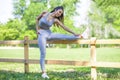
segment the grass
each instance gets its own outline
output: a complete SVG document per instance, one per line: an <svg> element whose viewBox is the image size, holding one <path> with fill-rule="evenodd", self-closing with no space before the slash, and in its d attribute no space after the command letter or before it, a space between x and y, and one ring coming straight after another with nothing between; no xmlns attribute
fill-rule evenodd
<svg viewBox="0 0 120 80"><path fill-rule="evenodd" d="M40 68L39 64L30 64L30 72L26 74L24 72L24 65L20 63L5 63L1 62L0 65L0 80L46 80L42 78L41 77ZM82 67L74 66L56 65L46 65L46 68L48 72L49 77L50 75L50 80L90 80L90 67ZM47 52L46 59L53 59L76 60L82 60L89 61L90 57L90 49L88 48L74 48L70 49L60 48L47 48ZM120 62L120 49L118 48L97 48L96 53L97 51L97 61L105 61ZM98 80L120 80L120 68L97 68L98 78ZM23 47L22 49L0 49L0 58L22 58L24 57L23 53L24 53ZM39 59L39 49L37 48L31 48L29 51L29 57L32 59Z"/></svg>
<svg viewBox="0 0 120 80"><path fill-rule="evenodd" d="M46 60L47 59L57 59L72 60L84 60L89 61L90 59L90 49L88 48L79 48L81 49L77 48L68 49L64 48L47 48ZM109 61L120 62L120 56L119 58L120 54L120 49L118 48L98 48L96 49L97 57L97 61ZM24 52L23 48L21 49L0 49L0 58L6 58L4 57L11 58L24 58ZM39 49L37 48L31 48L33 49L29 49L29 58L32 59L39 59L40 54L39 53Z"/></svg>

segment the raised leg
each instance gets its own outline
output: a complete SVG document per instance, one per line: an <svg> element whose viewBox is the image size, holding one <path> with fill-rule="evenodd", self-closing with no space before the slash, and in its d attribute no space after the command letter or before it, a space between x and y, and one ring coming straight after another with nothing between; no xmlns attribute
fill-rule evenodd
<svg viewBox="0 0 120 80"><path fill-rule="evenodd" d="M63 34L51 33L49 37L48 36L48 40L72 40L79 39L81 37L72 35Z"/></svg>

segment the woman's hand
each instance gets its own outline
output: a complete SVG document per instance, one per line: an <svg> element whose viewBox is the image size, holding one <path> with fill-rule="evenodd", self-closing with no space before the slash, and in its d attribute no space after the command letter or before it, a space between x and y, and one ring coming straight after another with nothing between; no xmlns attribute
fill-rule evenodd
<svg viewBox="0 0 120 80"><path fill-rule="evenodd" d="M35 33L39 34L41 33L37 30L37 32Z"/></svg>
<svg viewBox="0 0 120 80"><path fill-rule="evenodd" d="M78 36L79 38L83 38L81 34L74 34L74 36Z"/></svg>
<svg viewBox="0 0 120 80"><path fill-rule="evenodd" d="M37 33L37 39L40 33L37 29L36 35Z"/></svg>

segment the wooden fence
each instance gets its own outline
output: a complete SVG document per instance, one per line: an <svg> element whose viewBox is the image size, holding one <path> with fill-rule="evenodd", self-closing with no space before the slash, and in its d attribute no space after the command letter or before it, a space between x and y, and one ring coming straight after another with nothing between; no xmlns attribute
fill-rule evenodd
<svg viewBox="0 0 120 80"><path fill-rule="evenodd" d="M102 40L103 39L99 40L95 39L97 38L92 38L89 40L81 40L83 39L77 40L59 40L49 41L46 43L55 44L89 44L91 49L90 50L90 61L76 61L60 60L47 60L45 61L47 65L48 64L56 64L67 65L82 66L86 66L91 67L91 80L96 80L97 78L97 73L96 68L99 67L107 67L120 68L120 62L100 62L96 61L96 44L120 44L120 39L108 39L104 40L106 39ZM6 41L0 41L0 44L9 45L13 45L24 44L24 59L12 59L0 58L0 62L11 62L24 63L24 69L25 73L29 72L29 64L39 64L39 60L31 59L29 59L29 44L36 44L38 43L37 40L29 40L28 37L25 37L24 40L20 40Z"/></svg>

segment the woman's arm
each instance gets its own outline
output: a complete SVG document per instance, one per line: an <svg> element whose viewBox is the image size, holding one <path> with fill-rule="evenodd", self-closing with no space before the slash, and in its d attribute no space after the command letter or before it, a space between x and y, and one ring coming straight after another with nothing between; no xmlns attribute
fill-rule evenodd
<svg viewBox="0 0 120 80"><path fill-rule="evenodd" d="M36 20L36 30L38 34L39 27L38 23L39 25L39 20Z"/></svg>
<svg viewBox="0 0 120 80"><path fill-rule="evenodd" d="M55 19L55 23L61 26L62 28L70 33L71 33L76 36L80 34L78 34L74 33L73 31L68 28L69 27L64 26L63 22L62 24L58 19Z"/></svg>
<svg viewBox="0 0 120 80"><path fill-rule="evenodd" d="M45 11L41 13L36 19L36 28L37 34L39 29L40 29L39 26L39 19L43 17L42 16L46 13L48 12Z"/></svg>
<svg viewBox="0 0 120 80"><path fill-rule="evenodd" d="M46 11L43 12L35 19L38 20L46 13L48 12Z"/></svg>

